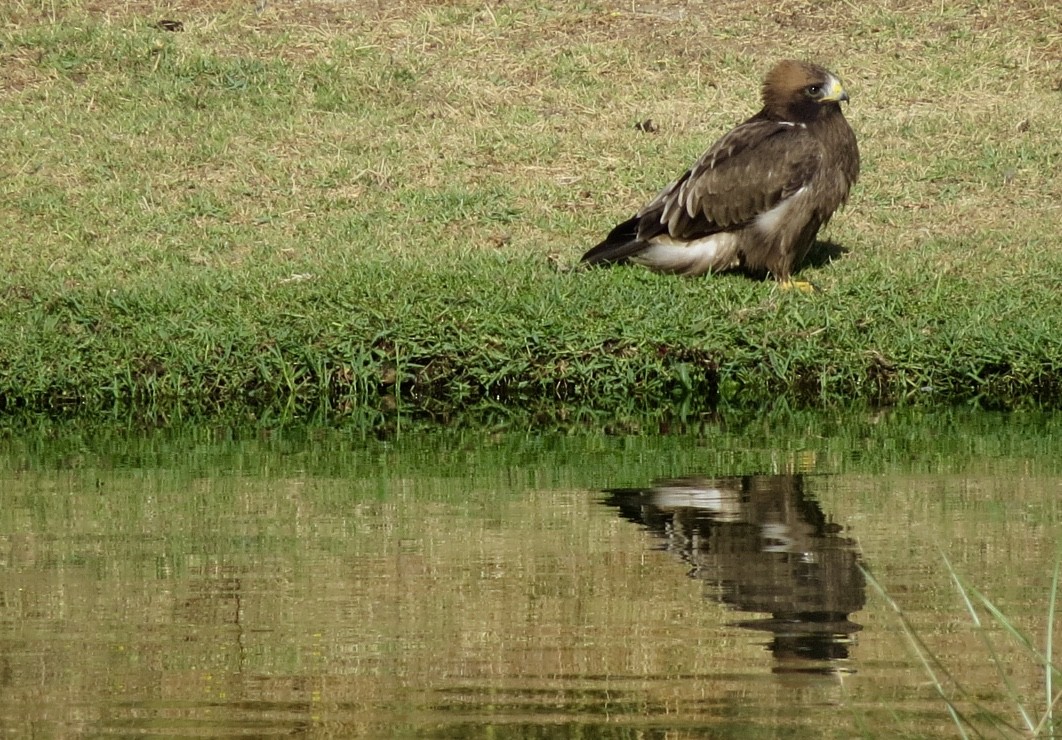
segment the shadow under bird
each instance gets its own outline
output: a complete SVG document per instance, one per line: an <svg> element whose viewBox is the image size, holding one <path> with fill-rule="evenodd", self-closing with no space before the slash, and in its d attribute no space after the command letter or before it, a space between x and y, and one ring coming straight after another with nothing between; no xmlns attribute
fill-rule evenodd
<svg viewBox="0 0 1062 740"><path fill-rule="evenodd" d="M655 271L692 276L739 269L753 275L768 274L786 286L812 246L818 232L845 201L859 174L860 159L856 138L839 105L850 98L837 75L817 65L787 59L773 66L762 87L763 109L719 139L693 165L632 217L615 227L602 242L583 254L582 262L590 265L641 264Z"/></svg>

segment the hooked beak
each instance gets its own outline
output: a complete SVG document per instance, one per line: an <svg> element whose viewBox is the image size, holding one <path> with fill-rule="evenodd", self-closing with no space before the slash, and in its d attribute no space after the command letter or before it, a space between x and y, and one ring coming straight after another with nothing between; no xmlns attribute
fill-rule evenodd
<svg viewBox="0 0 1062 740"><path fill-rule="evenodd" d="M831 76L819 102L836 102L849 101L849 95L837 78Z"/></svg>

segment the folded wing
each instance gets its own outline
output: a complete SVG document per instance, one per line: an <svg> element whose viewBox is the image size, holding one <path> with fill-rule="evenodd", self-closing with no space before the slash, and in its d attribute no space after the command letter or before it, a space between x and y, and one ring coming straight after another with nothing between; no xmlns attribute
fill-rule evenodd
<svg viewBox="0 0 1062 740"><path fill-rule="evenodd" d="M739 126L722 138L710 149L681 177L658 194L638 215L638 238L643 241L665 232L674 239L692 240L715 233L744 227L798 192L812 181L822 161L821 144L800 124L753 120Z"/></svg>

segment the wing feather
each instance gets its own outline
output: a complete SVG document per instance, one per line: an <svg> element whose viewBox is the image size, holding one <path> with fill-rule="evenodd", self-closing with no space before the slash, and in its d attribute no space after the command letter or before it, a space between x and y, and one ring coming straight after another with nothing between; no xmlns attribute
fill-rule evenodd
<svg viewBox="0 0 1062 740"><path fill-rule="evenodd" d="M740 125L723 137L698 159L690 169L664 189L637 214L639 240L645 240L665 232L676 239L693 239L744 225L796 192L814 177L824 159L822 145L803 126L754 118Z"/></svg>

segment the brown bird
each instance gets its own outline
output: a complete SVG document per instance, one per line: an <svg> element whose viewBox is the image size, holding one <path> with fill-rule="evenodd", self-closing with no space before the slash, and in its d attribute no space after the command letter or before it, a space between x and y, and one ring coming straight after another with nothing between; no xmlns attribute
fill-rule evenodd
<svg viewBox="0 0 1062 740"><path fill-rule="evenodd" d="M660 272L693 276L735 269L762 276L766 272L783 284L790 284L792 272L800 266L819 231L846 199L859 174L859 154L855 135L842 113L839 103L850 99L837 76L818 65L788 60L779 62L766 77L762 91L763 109L722 137L685 172L631 218L615 227L602 242L585 253L581 261L594 266L632 262Z"/></svg>

